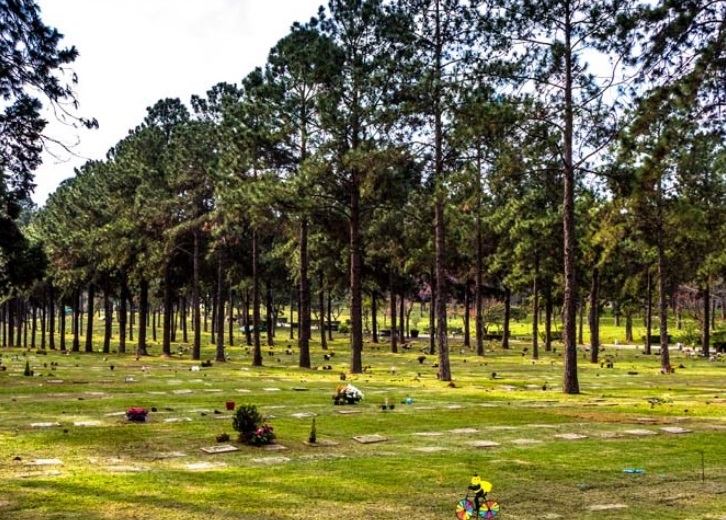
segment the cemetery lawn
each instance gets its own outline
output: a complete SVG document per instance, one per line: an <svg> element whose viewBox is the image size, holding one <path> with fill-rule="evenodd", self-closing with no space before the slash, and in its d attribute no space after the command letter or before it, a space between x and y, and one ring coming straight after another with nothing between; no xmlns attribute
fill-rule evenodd
<svg viewBox="0 0 726 520"><path fill-rule="evenodd" d="M370 367L361 376L348 374L349 353L342 338L328 350L336 354L327 361L319 348L313 348L314 371L298 369L296 355L285 355L284 339L273 349L264 346L264 368L253 368L245 347L228 347L230 361L203 368L187 357L167 359L155 355L137 360L132 355L72 354L2 349L0 380L0 516L1 520L262 519L451 519L474 471L495 485L490 496L501 503L501 519L554 519L726 520L726 358L713 361L671 350L675 374L661 375L658 356L645 356L637 348L608 346L602 354L613 361L612 369L591 364L582 354L578 360L581 394L572 396L561 393L562 347L533 361L521 342L508 351L493 348L480 358L451 342L453 386L436 380L435 355L419 361L426 339L397 355L366 343L363 363ZM276 450L238 445L226 401L256 405L276 430ZM343 374L366 395L360 404L334 407L331 397ZM123 413L132 405L151 409L146 423L129 423ZM208 454L202 448L231 444L237 451ZM313 417L316 421L318 444L307 445ZM217 435L229 433L231 442L217 443ZM34 375L23 375L27 360ZM214 358L211 345L202 359ZM395 409L381 410L386 401Z"/></svg>

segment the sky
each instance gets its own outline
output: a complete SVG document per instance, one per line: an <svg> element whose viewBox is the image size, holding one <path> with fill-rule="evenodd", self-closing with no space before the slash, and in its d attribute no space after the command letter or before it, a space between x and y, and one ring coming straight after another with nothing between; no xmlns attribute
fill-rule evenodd
<svg viewBox="0 0 726 520"><path fill-rule="evenodd" d="M62 123L52 114L46 114L50 122L45 133L73 148L71 154L58 145L49 144L41 167L36 171L34 201L41 206L63 180L74 175L73 170L89 160L104 160L107 151L122 139L144 119L146 108L163 98L178 98L187 104L193 94L203 95L211 86L223 81L237 83L257 66L264 66L271 47L288 33L292 22L306 22L326 0L37 0L43 21L64 35L62 46L75 46L80 54L71 67L79 78L75 89L80 105L76 115L97 119L100 127L95 130L77 129Z"/></svg>

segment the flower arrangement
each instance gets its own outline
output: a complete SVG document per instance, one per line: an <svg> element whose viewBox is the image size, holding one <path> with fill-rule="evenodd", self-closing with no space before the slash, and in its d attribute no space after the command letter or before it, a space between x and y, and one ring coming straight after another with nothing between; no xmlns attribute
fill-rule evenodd
<svg viewBox="0 0 726 520"><path fill-rule="evenodd" d="M145 408L141 407L129 407L126 411L126 416L127 420L137 422L145 422L149 411Z"/></svg>
<svg viewBox="0 0 726 520"><path fill-rule="evenodd" d="M263 424L253 432L252 432L248 440L248 444L259 446L271 444L275 438L274 430L272 426L268 424Z"/></svg>
<svg viewBox="0 0 726 520"><path fill-rule="evenodd" d="M275 439L275 435L272 426L263 422L264 418L258 411L255 405L246 405L239 406L233 419L233 428L239 432L239 441L252 445L259 446L270 444Z"/></svg>
<svg viewBox="0 0 726 520"><path fill-rule="evenodd" d="M363 393L357 388L351 384L344 385L340 385L336 387L335 392L332 397L335 405L350 404L354 404L364 398Z"/></svg>

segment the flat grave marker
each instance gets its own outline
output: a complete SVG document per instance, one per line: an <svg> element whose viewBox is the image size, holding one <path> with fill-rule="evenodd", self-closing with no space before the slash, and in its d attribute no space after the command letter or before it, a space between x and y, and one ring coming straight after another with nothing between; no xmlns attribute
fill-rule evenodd
<svg viewBox="0 0 726 520"><path fill-rule="evenodd" d="M624 434L625 433L636 436L647 436L656 435L659 433L657 432L652 430L644 429L631 429L629 430L625 430Z"/></svg>
<svg viewBox="0 0 726 520"><path fill-rule="evenodd" d="M200 448L202 451L208 454L214 454L227 453L232 452L239 451L239 448L231 445L216 445L218 446L213 446Z"/></svg>
<svg viewBox="0 0 726 520"><path fill-rule="evenodd" d="M480 441L475 441L469 444L473 447L476 448L481 448L483 449L496 447L500 446L500 443L492 441L484 440L478 440Z"/></svg>
<svg viewBox="0 0 726 520"><path fill-rule="evenodd" d="M362 435L354 436L353 439L358 442L362 444L370 444L384 442L388 440L388 438L377 434L370 434L368 435Z"/></svg>
<svg viewBox="0 0 726 520"><path fill-rule="evenodd" d="M692 433L692 430L680 427L675 426L673 427L664 427L660 428L660 431L671 434L681 434Z"/></svg>
<svg viewBox="0 0 726 520"><path fill-rule="evenodd" d="M576 440L580 440L588 438L588 436L586 435L574 433L565 433L561 434L557 434L553 437L563 440L573 441Z"/></svg>

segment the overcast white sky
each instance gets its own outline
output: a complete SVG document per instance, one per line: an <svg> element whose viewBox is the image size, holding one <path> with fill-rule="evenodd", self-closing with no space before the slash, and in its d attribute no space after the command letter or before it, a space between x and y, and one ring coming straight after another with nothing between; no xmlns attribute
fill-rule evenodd
<svg viewBox="0 0 726 520"><path fill-rule="evenodd" d="M55 146L53 151L61 160L45 153L43 165L36 172L35 202L42 205L62 180L73 175L73 169L92 159L103 159L107 151L143 120L146 108L162 98L177 97L187 104L192 94L204 94L211 86L222 81L238 83L253 67L264 65L270 48L289 32L290 25L295 21L306 22L326 0L37 0L45 23L58 29L64 36L64 46L76 45L80 55L72 67L80 79L76 89L80 103L79 115L98 118L100 128L96 130L74 130L54 122L45 132L68 143L80 142L74 149L76 157Z"/></svg>

